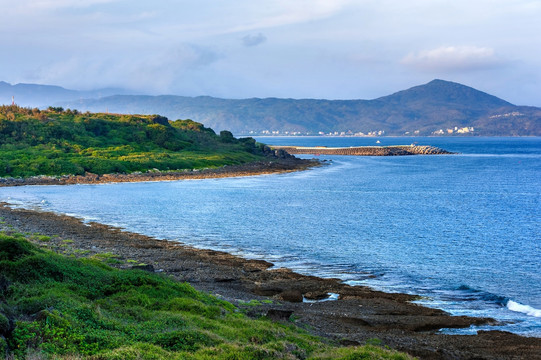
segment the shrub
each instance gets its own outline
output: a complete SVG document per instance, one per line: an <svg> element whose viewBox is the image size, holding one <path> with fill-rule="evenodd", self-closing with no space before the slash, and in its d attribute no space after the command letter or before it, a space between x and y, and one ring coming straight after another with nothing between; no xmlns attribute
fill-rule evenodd
<svg viewBox="0 0 541 360"><path fill-rule="evenodd" d="M208 335L203 332L195 330L179 330L171 332L159 334L153 342L156 345L158 345L165 349L172 351L187 351L192 352L204 346L211 346L217 344L218 342L214 340Z"/></svg>
<svg viewBox="0 0 541 360"><path fill-rule="evenodd" d="M5 334L10 330L10 327L9 320L4 314L0 313L0 335Z"/></svg>
<svg viewBox="0 0 541 360"><path fill-rule="evenodd" d="M16 238L3 235L0 234L0 261L14 261L25 257L31 254L35 247L31 245L28 241Z"/></svg>
<svg viewBox="0 0 541 360"><path fill-rule="evenodd" d="M220 132L220 140L224 143L230 143L234 142L235 139L230 131L224 130Z"/></svg>

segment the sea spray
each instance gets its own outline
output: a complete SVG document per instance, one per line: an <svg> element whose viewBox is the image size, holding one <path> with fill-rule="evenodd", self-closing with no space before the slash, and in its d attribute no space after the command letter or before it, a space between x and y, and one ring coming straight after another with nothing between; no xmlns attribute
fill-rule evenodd
<svg viewBox="0 0 541 360"><path fill-rule="evenodd" d="M541 317L541 310L533 308L533 307L515 302L511 300L509 300L507 304L507 308L512 311L523 313L534 317Z"/></svg>

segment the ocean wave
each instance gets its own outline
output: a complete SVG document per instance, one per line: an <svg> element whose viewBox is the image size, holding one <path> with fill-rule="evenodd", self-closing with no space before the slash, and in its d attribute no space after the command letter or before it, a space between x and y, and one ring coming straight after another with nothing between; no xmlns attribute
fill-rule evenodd
<svg viewBox="0 0 541 360"><path fill-rule="evenodd" d="M519 312L535 317L541 317L541 310L537 309L534 308L528 305L524 305L511 300L509 300L506 306L510 310L515 312Z"/></svg>
<svg viewBox="0 0 541 360"><path fill-rule="evenodd" d="M475 301L479 300L499 305L504 307L508 303L509 299L504 296L499 295L484 291L471 287L467 285L461 285L455 289L459 293L453 293L458 299L466 301Z"/></svg>
<svg viewBox="0 0 541 360"><path fill-rule="evenodd" d="M308 299L303 296L303 302L306 303L315 303L331 301L335 301L339 299L340 294L330 292L332 293L327 293L327 297L323 299L319 300L314 300Z"/></svg>

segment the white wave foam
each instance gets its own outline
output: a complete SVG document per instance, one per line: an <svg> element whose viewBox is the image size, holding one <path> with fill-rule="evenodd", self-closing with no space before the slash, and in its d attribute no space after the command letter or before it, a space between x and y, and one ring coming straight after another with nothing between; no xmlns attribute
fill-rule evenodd
<svg viewBox="0 0 541 360"><path fill-rule="evenodd" d="M306 303L316 303L330 301L336 301L338 300L340 295L336 293L327 293L328 297L320 300L310 300L303 297L303 302Z"/></svg>
<svg viewBox="0 0 541 360"><path fill-rule="evenodd" d="M533 308L533 307L515 302L511 300L509 300L507 304L507 308L512 311L519 312L526 314L530 316L539 317L541 317L541 310Z"/></svg>

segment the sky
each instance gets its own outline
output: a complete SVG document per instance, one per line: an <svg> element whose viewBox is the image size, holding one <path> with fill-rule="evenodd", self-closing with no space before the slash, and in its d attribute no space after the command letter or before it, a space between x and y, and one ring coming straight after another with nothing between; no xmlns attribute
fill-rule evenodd
<svg viewBox="0 0 541 360"><path fill-rule="evenodd" d="M372 99L439 79L458 82L492 94L517 105L541 105L541 0L181 0L0 0L0 81L57 85L71 89L86 90L110 87L121 88L144 94L205 95L228 98L275 97L290 98Z"/></svg>

